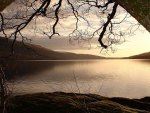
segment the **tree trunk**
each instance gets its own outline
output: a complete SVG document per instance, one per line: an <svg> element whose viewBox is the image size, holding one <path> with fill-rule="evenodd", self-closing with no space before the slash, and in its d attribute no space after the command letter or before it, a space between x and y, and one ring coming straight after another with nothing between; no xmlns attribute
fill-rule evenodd
<svg viewBox="0 0 150 113"><path fill-rule="evenodd" d="M0 0L0 13L2 11L10 4L14 1L16 0Z"/></svg>
<svg viewBox="0 0 150 113"><path fill-rule="evenodd" d="M129 13L141 24L150 32L150 0L112 0L116 2L121 6Z"/></svg>

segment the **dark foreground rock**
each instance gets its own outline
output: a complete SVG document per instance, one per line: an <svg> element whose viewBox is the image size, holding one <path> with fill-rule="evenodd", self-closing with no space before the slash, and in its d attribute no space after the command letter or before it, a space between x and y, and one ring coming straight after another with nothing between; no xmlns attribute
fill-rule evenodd
<svg viewBox="0 0 150 113"><path fill-rule="evenodd" d="M141 99L137 99L117 98L112 98L104 97L99 95L91 94L80 94L70 93L56 92L54 93L48 93L30 94L17 96L10 98L10 100L8 102L7 109L7 113L150 113L150 97L146 97Z"/></svg>

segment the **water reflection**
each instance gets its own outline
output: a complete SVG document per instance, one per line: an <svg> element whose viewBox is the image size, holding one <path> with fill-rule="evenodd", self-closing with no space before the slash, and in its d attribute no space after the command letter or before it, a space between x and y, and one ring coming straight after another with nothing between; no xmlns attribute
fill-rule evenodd
<svg viewBox="0 0 150 113"><path fill-rule="evenodd" d="M9 74L11 73L11 75L9 75L9 80L14 81L9 84L14 87L14 93L18 93L20 94L24 93L47 92L59 91L72 92L89 93L93 93L100 94L106 96L118 96L134 98L138 98L146 96L150 96L150 89L149 91L150 83L150 62L145 60L96 60L92 61L31 61L25 62L27 61L9 62L9 63L7 68L11 70Z"/></svg>

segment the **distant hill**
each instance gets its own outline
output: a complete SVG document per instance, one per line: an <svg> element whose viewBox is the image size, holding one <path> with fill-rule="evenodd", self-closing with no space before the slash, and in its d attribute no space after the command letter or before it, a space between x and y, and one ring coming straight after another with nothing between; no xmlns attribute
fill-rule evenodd
<svg viewBox="0 0 150 113"><path fill-rule="evenodd" d="M78 54L66 52L56 52L42 47L38 45L35 45L27 43L25 45L21 42L18 42L18 40L15 44L14 49L15 54L13 56L11 53L11 47L12 41L10 40L7 41L6 39L0 37L0 57L1 59L4 58L12 59L17 60L67 60L84 59L101 59L105 57L96 56L87 54Z"/></svg>
<svg viewBox="0 0 150 113"><path fill-rule="evenodd" d="M145 53L141 54L128 57L130 59L150 59L150 52Z"/></svg>

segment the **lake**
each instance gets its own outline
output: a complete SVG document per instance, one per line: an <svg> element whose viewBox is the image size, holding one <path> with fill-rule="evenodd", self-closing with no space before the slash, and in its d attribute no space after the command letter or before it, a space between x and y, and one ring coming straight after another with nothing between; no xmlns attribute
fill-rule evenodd
<svg viewBox="0 0 150 113"><path fill-rule="evenodd" d="M46 92L50 92L61 91L65 92L88 93L92 93L110 97L120 97L137 98L141 98L145 96L150 96L150 60L130 60L124 59L126 60L94 60L62 61L21 61L9 62L6 69L10 88L14 94L24 94L29 93Z"/></svg>

